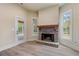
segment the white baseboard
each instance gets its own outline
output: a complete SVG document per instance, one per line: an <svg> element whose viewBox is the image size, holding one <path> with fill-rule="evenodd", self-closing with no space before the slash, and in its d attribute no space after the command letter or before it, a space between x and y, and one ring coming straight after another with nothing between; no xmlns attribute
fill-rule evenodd
<svg viewBox="0 0 79 59"><path fill-rule="evenodd" d="M22 41L16 43L15 41L15 43L7 44L4 46L0 47L0 51L2 51L13 47L22 43L26 42L26 40Z"/></svg>

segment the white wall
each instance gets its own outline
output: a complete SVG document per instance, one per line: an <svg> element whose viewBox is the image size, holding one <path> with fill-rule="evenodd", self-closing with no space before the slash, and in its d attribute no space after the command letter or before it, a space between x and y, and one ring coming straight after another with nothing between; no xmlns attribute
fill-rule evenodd
<svg viewBox="0 0 79 59"><path fill-rule="evenodd" d="M32 17L35 16L35 12L31 12L30 10L30 12L26 10L25 10L17 5L18 4L9 4L5 3L7 4L0 4L0 51L11 47L23 42L26 42L26 40L31 40L29 39L33 36L29 34L33 34L31 32L32 27L31 29L31 22L30 22ZM16 16L25 17L26 17L25 21L26 19L25 32L25 39L22 41L16 42L15 35L15 30L14 31L12 29L14 28L15 29L15 21ZM27 39L26 37L27 35Z"/></svg>
<svg viewBox="0 0 79 59"><path fill-rule="evenodd" d="M61 6L60 13L64 13L63 12L68 10L71 9L72 9L72 32L73 30L72 35L72 40L62 39L59 41L65 45L70 47L74 49L79 51L79 4L65 4L62 8Z"/></svg>
<svg viewBox="0 0 79 59"><path fill-rule="evenodd" d="M28 36L27 34L28 41L32 40L36 40L37 38L37 33L36 36L33 36L34 33L32 32L33 30L32 25L33 27L32 21L33 17L37 17L37 13L36 12L28 11L27 14L27 30Z"/></svg>
<svg viewBox="0 0 79 59"><path fill-rule="evenodd" d="M57 5L55 6L54 6L40 10L39 12L38 25L49 25L58 24L59 11L59 6Z"/></svg>

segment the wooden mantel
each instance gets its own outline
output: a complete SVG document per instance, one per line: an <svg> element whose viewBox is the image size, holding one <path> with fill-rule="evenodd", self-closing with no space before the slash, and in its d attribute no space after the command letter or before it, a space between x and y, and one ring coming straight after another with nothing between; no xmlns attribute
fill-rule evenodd
<svg viewBox="0 0 79 59"><path fill-rule="evenodd" d="M58 28L58 25L39 25L36 27L41 28Z"/></svg>

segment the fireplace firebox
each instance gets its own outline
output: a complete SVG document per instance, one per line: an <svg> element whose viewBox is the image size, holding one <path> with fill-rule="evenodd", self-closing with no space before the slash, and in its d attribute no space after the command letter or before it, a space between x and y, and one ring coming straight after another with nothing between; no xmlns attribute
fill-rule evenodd
<svg viewBox="0 0 79 59"><path fill-rule="evenodd" d="M47 41L54 42L54 34L46 33L42 33L41 36L41 40Z"/></svg>

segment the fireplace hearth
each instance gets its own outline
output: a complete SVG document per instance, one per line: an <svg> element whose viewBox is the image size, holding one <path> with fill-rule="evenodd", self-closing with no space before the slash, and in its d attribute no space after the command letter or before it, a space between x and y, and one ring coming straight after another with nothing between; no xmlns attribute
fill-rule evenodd
<svg viewBox="0 0 79 59"><path fill-rule="evenodd" d="M39 40L41 40L49 42L58 42L58 25L41 25L43 26L38 26L39 30Z"/></svg>

